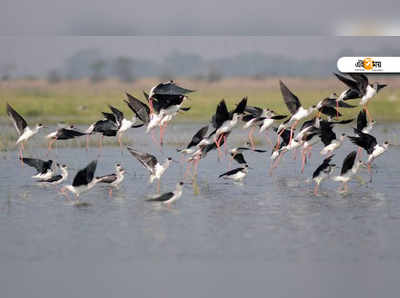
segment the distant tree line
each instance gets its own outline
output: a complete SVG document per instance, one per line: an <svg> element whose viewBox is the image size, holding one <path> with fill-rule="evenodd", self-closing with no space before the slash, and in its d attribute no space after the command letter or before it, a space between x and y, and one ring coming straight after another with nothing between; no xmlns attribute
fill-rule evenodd
<svg viewBox="0 0 400 298"><path fill-rule="evenodd" d="M199 55L174 51L160 61L123 56L115 57L107 57L98 49L85 49L78 52L66 59L63 66L58 69L51 69L47 75L48 82L55 83L64 80L90 78L94 84L110 77L115 77L124 82L132 82L141 77L157 76L162 80L168 80L180 76L191 77L195 79L211 82L216 82L225 77L245 76L260 79L270 76L298 76L319 77L330 76L332 72L336 70L337 59L342 56L369 55L393 55L393 49L383 49L375 53L355 53L350 50L343 50L333 57L322 59L306 59L300 56L296 57L286 57L282 55L268 55L260 52L244 53L236 56L212 59L206 59ZM4 66L0 74L3 80L11 79L13 70L12 66Z"/></svg>

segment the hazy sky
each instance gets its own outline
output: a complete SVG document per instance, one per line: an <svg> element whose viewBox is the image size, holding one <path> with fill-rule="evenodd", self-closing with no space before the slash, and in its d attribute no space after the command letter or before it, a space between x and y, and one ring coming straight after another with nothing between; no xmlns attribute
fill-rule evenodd
<svg viewBox="0 0 400 298"><path fill-rule="evenodd" d="M238 1L230 0L203 0L199 1L177 0L156 1L152 0L141 1L127 0L67 0L3 0L0 9L0 35L31 34L97 35L250 35L295 35L332 34L345 24L355 22L364 24L366 28L373 24L372 32L377 29L376 23L383 22L391 27L398 18L400 9L400 0L382 0L371 3L361 0L337 0L333 1L313 0L302 1L282 0L277 1L257 0Z"/></svg>
<svg viewBox="0 0 400 298"><path fill-rule="evenodd" d="M231 57L242 53L257 52L268 54L276 54L299 59L313 58L318 59L326 59L337 58L338 53L346 49L351 49L358 55L368 55L382 48L393 49L392 55L400 55L400 38L394 37L302 37L298 36L268 37L248 37L242 36L218 37L214 36L174 37L163 36L131 37L84 37L20 36L8 37L0 37L0 66L8 64L16 65L17 74L43 74L52 69L62 66L65 59L82 49L94 48L99 49L105 57L115 57L121 55L137 58L145 58L158 61L175 50L187 53L192 53L200 55L207 59L221 57Z"/></svg>

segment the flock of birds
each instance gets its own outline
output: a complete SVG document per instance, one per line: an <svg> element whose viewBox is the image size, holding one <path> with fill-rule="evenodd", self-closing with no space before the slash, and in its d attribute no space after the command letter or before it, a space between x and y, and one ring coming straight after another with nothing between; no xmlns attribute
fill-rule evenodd
<svg viewBox="0 0 400 298"><path fill-rule="evenodd" d="M277 167L283 155L291 150L295 154L297 149L301 149L302 160L301 173L311 156L312 147L319 142L323 142L323 149L319 152L324 159L314 172L312 178L315 183L314 194L318 195L319 186L325 180L329 178L342 183L340 191L347 192L349 181L355 176L361 166L367 166L372 181L371 163L388 149L389 142L378 144L376 138L371 133L375 123L372 119L367 107L370 100L386 85L377 83L369 83L367 76L363 74L350 74L346 76L334 73L336 77L347 86L340 95L333 94L310 107L303 107L297 96L280 80L281 93L290 115L281 115L269 109L248 105L246 97L241 100L233 110L229 110L224 100L219 103L209 124L199 129L185 148L176 150L182 155L182 163L186 159L186 168L183 180L190 174L194 177L197 173L198 164L212 149L218 152L218 160L229 155L229 169L233 161L237 162L240 166L221 174L220 178L242 181L247 175L249 168L244 156L244 152L254 152L263 153L267 150L256 149L253 135L256 130L265 135L267 142L272 146L270 174ZM54 142L85 136L87 145L90 135L99 134L99 151L101 155L103 137L117 137L122 151L123 147L121 136L129 129L146 125L146 133L150 133L154 142L161 147L166 127L178 113L188 111L191 107L182 107L185 101L193 90L185 89L171 81L154 86L148 94L144 92L146 103L127 93L125 102L135 115L129 121L119 109L109 105L110 112L103 112L104 118L90 125L86 131L82 131L72 126L62 127L47 135L49 153ZM14 124L19 136L16 143L19 147L19 158L22 164L26 164L36 169L37 173L32 177L39 183L45 185L59 185L68 179L68 165L55 163L51 160L23 157L24 144L45 126L38 124L33 128L29 127L23 117L19 114L7 103L7 112ZM62 186L60 192L69 198L68 191L75 195L75 201L79 203L79 197L82 192L89 190L99 183L110 185L109 195L112 196L112 189L119 186L124 179L125 170L120 164L116 164L114 173L103 176L95 176L97 161L96 159L77 172L71 184ZM157 194L148 200L170 205L182 195L183 182L179 180L174 191L160 194L160 180L172 162L179 162L170 157L163 162L158 161L154 155L139 151L131 146L127 146L128 152L142 164L150 173L150 184L157 180ZM361 109L357 118L357 126L354 130L354 136L346 136L359 148L349 153L345 158L339 175L333 176L336 166L333 162L334 152L341 147L346 138L344 133L338 137L333 130L334 126L351 122L355 119L338 120L341 116L339 108L356 108L345 101L360 99ZM244 123L243 129L249 129L248 140L244 146L231 149L228 155L227 140L234 129L240 122ZM271 130L277 134L275 146L269 136ZM368 155L366 163L362 161L362 152L363 148ZM154 129L159 127L159 139L156 139ZM303 123L295 134L300 121L311 118ZM209 134L209 126L213 126Z"/></svg>

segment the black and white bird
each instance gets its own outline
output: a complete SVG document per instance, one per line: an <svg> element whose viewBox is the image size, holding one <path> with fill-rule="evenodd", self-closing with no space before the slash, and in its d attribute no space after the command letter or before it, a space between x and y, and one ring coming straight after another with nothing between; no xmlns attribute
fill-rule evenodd
<svg viewBox="0 0 400 298"><path fill-rule="evenodd" d="M57 164L57 167L59 167L61 172L60 174L53 174L50 178L46 179L39 179L38 182L42 185L57 185L65 181L68 177L68 169L67 165L63 164L61 165Z"/></svg>
<svg viewBox="0 0 400 298"><path fill-rule="evenodd" d="M52 132L45 137L50 140L49 141L48 146L48 151L51 151L53 143L58 140L67 140L86 135L86 133L78 130L72 125L69 126L60 128L53 132Z"/></svg>
<svg viewBox="0 0 400 298"><path fill-rule="evenodd" d="M72 185L66 185L61 188L61 193L64 194L66 190L74 194L78 202L80 194L93 188L99 181L94 175L96 170L97 164L97 159L88 164L85 168L78 171L73 180Z"/></svg>
<svg viewBox="0 0 400 298"><path fill-rule="evenodd" d="M361 160L356 160L357 155L357 151L353 151L347 155L344 160L343 163L340 175L332 177L333 180L338 182L342 182L342 186L343 187L339 188L339 192L342 191L346 193L348 192L348 183L357 173L360 167L363 163Z"/></svg>
<svg viewBox="0 0 400 298"><path fill-rule="evenodd" d="M118 141L120 145L121 151L122 149L122 135L130 128L136 128L140 127L144 125L143 123L139 124L137 124L137 118L134 116L129 120L125 118L123 112L116 108L110 105L109 104L109 108L114 116L116 126L118 127L117 134ZM129 103L127 107L130 107Z"/></svg>
<svg viewBox="0 0 400 298"><path fill-rule="evenodd" d="M18 113L7 103L7 113L8 115L11 119L17 131L19 136L16 142L17 145L20 144L20 148L19 152L20 154L20 158L23 158L24 145L28 140L39 132L42 127L43 129L43 125L39 123L32 130L27 124L27 123L23 117Z"/></svg>
<svg viewBox="0 0 400 298"><path fill-rule="evenodd" d="M362 132L366 134L370 134L376 123L375 119L369 122L367 120L366 110L361 110L358 115L357 120L357 130Z"/></svg>
<svg viewBox="0 0 400 298"><path fill-rule="evenodd" d="M99 148L102 149L104 137L105 136L109 137L113 137L117 136L118 130L119 129L118 124L116 118L114 114L110 113L103 112L104 119L96 121L95 123L91 124L87 130L86 129L85 133L87 136L87 143L86 147L88 147L88 139L89 135L96 134L100 134L99 143Z"/></svg>
<svg viewBox="0 0 400 298"><path fill-rule="evenodd" d="M243 153L237 153L235 154L231 152L230 155L232 159L233 160L234 160L238 163L242 165L247 164L247 163L244 157Z"/></svg>
<svg viewBox="0 0 400 298"><path fill-rule="evenodd" d="M323 160L322 164L318 166L318 167L313 173L312 178L315 182L314 195L318 195L319 186L324 180L328 179L334 170L336 166L335 164L331 164L331 161L334 155L331 155Z"/></svg>
<svg viewBox="0 0 400 298"><path fill-rule="evenodd" d="M317 108L319 112L320 113L328 116L330 119L335 117L337 118L341 116L341 115L338 110L340 108L353 108L357 106L347 104L347 103L342 100L339 100L339 98L336 93L334 93L329 96L323 99L317 104Z"/></svg>
<svg viewBox="0 0 400 298"><path fill-rule="evenodd" d="M216 112L213 116L211 122L215 129L210 135L215 134L214 140L220 154L220 145L222 138L225 138L224 141L226 145L226 139L229 134L232 130L238 123L238 122L242 117L244 113L247 103L247 96L238 103L235 109L229 112L226 105L225 100L221 100L217 107Z"/></svg>
<svg viewBox="0 0 400 298"><path fill-rule="evenodd" d="M348 136L351 141L351 142L358 146L362 148L367 152L368 156L367 163L368 167L368 171L370 175L370 176L372 180L371 169L371 165L374 160L381 155L388 149L389 145L390 145L388 141L385 141L382 145L378 144L376 139L374 136L362 132L357 129L354 129L358 136Z"/></svg>
<svg viewBox="0 0 400 298"><path fill-rule="evenodd" d="M368 110L367 106L370 100L382 89L388 85L384 84L380 84L376 82L370 84L368 78L365 74L359 73L348 74L352 79L347 78L342 76L335 73L336 77L350 88L350 92L354 92L356 98L361 98L360 103L365 110L367 114L369 119L372 120L372 118Z"/></svg>
<svg viewBox="0 0 400 298"><path fill-rule="evenodd" d="M52 160L47 160L47 161L39 159L33 158L23 158L19 159L25 164L36 169L37 173L31 178L38 179L48 179L52 177L54 172L52 168L53 162Z"/></svg>
<svg viewBox="0 0 400 298"><path fill-rule="evenodd" d="M112 195L112 189L114 188L118 188L124 179L125 170L124 169L120 164L116 164L115 167L115 173L110 174L96 177L99 183L103 183L109 185L110 187L109 194L111 198Z"/></svg>
<svg viewBox="0 0 400 298"><path fill-rule="evenodd" d="M208 131L209 125L206 125L196 132L187 146L183 149L177 149L177 152L184 154L191 154L198 150L198 145L204 140L206 135Z"/></svg>
<svg viewBox="0 0 400 298"><path fill-rule="evenodd" d="M314 105L306 110L301 104L300 101L296 95L291 92L285 84L281 81L280 82L280 88L284 101L287 106L288 109L291 114L291 116L287 124L289 125L292 124L291 127L291 133L289 142L289 144L293 136L293 131L299 122L301 120L311 115L311 114L318 108Z"/></svg>
<svg viewBox="0 0 400 298"><path fill-rule="evenodd" d="M236 147L230 150L230 153L234 155L241 153L243 153L245 151L250 151L260 153L264 153L268 151L260 149L253 148L249 142L247 142L242 146Z"/></svg>
<svg viewBox="0 0 400 298"><path fill-rule="evenodd" d="M149 183L153 183L156 179L158 183L157 188L159 193L160 191L160 180L162 176L168 168L170 165L173 159L169 156L162 164L158 162L157 158L153 155L146 153L140 152L129 146L128 145L127 149L146 169L150 172Z"/></svg>
<svg viewBox="0 0 400 298"><path fill-rule="evenodd" d="M182 195L183 191L183 187L184 183L182 182L180 182L176 184L176 188L174 191L165 193L160 195L154 196L148 199L147 200L147 201L152 202L159 202L163 204L166 204L169 208L170 206L170 205L178 200Z"/></svg>
<svg viewBox="0 0 400 298"><path fill-rule="evenodd" d="M219 176L218 178L230 179L236 181L241 181L247 176L248 172L248 165L246 164L242 167L236 168L220 175Z"/></svg>

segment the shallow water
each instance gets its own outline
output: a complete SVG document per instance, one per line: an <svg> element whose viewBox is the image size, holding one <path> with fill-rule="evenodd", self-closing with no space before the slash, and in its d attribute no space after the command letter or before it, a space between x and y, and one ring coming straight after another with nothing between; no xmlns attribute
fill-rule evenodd
<svg viewBox="0 0 400 298"><path fill-rule="evenodd" d="M300 161L287 154L271 177L268 173L270 163L269 154L247 153L245 157L251 168L247 177L241 185L216 178L227 169L227 161L217 162L216 153L211 153L200 163L197 181L185 184L183 197L169 209L152 203L144 202L145 198L155 192L155 185L149 185L147 171L125 151L122 156L118 147L105 147L99 161L96 175L111 173L116 162L121 162L127 172L123 185L109 199L107 187L96 187L91 191L82 195L82 201L90 203L88 207L77 208L57 193L58 188L41 188L32 182L33 169L20 166L16 159L16 151L1 152L0 192L0 283L3 297L162 297L242 297L246 295L278 297L395 297L399 289L400 242L399 153L398 147L393 147L375 162L373 182L362 184L356 180L350 183L350 194L337 194L338 184L330 180L321 185L322 196L312 196L313 185L306 182L321 161L318 148L314 148L312 158L303 175L300 174ZM134 130L128 134L137 149L151 152L163 159L170 156L180 160L173 144L188 140L200 125L176 125L168 129L167 144L162 153L151 142L149 136L142 134L142 130ZM98 148L90 148L88 152L80 148L60 148L52 152L51 157L69 165L70 169L69 183L76 171L98 156ZM179 164L173 164L162 180L162 190L171 191L184 172ZM396 139L400 125L385 126L378 126L374 132L379 141ZM348 141L334 157L340 166L345 155L355 149ZM25 154L45 158L46 149L33 146ZM231 144L237 145L247 135L239 129L232 135ZM349 128L336 127L335 132L351 132ZM360 173L366 182L369 174L364 168Z"/></svg>

